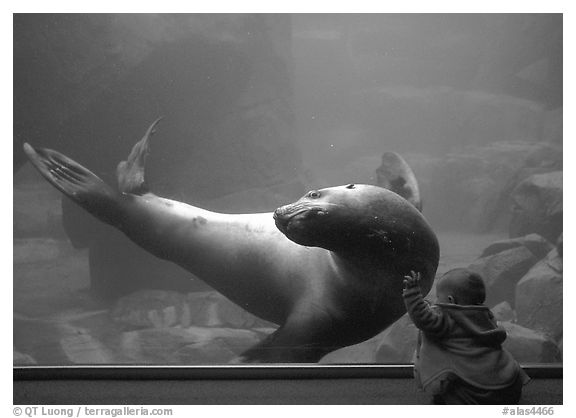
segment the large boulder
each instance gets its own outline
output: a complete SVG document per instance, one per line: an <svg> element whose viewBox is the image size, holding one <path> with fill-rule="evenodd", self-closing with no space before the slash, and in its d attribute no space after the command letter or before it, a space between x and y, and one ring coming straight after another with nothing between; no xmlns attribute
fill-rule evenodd
<svg viewBox="0 0 576 418"><path fill-rule="evenodd" d="M533 174L550 172L562 169L562 150L560 146L547 143L532 143L521 141L504 141L478 146L470 146L448 153L443 158L431 157L431 164L416 164L413 171L420 181L426 216L435 224L444 228L453 228L476 232L484 232L496 230L507 231L510 220L510 194L518 184ZM411 159L407 156L407 163L412 164ZM524 235L537 231L527 231Z"/></svg>
<svg viewBox="0 0 576 418"><path fill-rule="evenodd" d="M530 234L525 236L516 238L503 240L495 242L485 248L480 256L482 258L494 255L506 250L522 246L527 248L539 259L545 257L554 247L548 240L537 234Z"/></svg>
<svg viewBox="0 0 576 418"><path fill-rule="evenodd" d="M502 322L501 324L506 330L508 335L503 345L514 357L519 363L554 363L561 362L562 358L560 350L557 344L549 337L543 334L510 322Z"/></svg>
<svg viewBox="0 0 576 418"><path fill-rule="evenodd" d="M513 307L515 303L514 299L516 286L517 283L539 259L525 246L518 246L478 259L468 267L482 276L486 286L486 305L493 306L502 301L508 301Z"/></svg>
<svg viewBox="0 0 576 418"><path fill-rule="evenodd" d="M561 170L549 173L533 175L523 181L512 192L513 210L513 215L510 221L510 237L516 237L536 232L554 243L562 233L563 221L563 174Z"/></svg>
<svg viewBox="0 0 576 418"><path fill-rule="evenodd" d="M557 341L563 336L563 285L562 262L557 249L553 249L546 257L531 268L521 280L517 283L515 295L517 319L518 324L547 335Z"/></svg>
<svg viewBox="0 0 576 418"><path fill-rule="evenodd" d="M492 313L494 314L494 318L498 321L516 321L516 316L514 311L508 302L504 301L491 308Z"/></svg>

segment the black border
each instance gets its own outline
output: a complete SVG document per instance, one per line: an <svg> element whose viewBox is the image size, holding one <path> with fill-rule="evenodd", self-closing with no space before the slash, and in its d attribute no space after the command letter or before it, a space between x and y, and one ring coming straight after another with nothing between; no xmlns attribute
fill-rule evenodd
<svg viewBox="0 0 576 418"><path fill-rule="evenodd" d="M400 378L404 379L413 377L413 365L406 364L392 365L371 364L337 365L297 364L280 364L276 365L234 365L212 366L146 366L140 365L98 366L24 366L13 368L13 381L48 380L193 380L236 379L240 380L253 379L326 379L349 378ZM558 379L563 379L563 364L537 364L526 364L521 366L531 378Z"/></svg>

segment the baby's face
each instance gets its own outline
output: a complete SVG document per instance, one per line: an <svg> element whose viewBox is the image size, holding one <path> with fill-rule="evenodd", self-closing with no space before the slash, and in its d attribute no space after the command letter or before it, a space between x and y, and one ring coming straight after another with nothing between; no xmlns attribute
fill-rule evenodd
<svg viewBox="0 0 576 418"><path fill-rule="evenodd" d="M452 304L456 303L453 293L452 288L450 281L445 278L441 278L437 285L436 290L436 303L452 303Z"/></svg>
<svg viewBox="0 0 576 418"><path fill-rule="evenodd" d="M436 291L436 303L454 303L454 299L453 298L446 289L438 288Z"/></svg>

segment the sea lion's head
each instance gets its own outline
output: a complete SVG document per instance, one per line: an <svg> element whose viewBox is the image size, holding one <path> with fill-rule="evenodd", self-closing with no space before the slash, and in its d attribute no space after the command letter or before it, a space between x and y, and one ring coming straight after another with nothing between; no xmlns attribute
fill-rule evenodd
<svg viewBox="0 0 576 418"><path fill-rule="evenodd" d="M289 239L301 245L324 248L335 251L349 249L359 245L365 247L369 245L393 249L406 244L407 232L421 222L421 215L409 202L391 191L376 186L360 184L349 184L347 185L310 191L297 201L277 209L274 213L274 219L279 230ZM403 237L400 243L398 237Z"/></svg>

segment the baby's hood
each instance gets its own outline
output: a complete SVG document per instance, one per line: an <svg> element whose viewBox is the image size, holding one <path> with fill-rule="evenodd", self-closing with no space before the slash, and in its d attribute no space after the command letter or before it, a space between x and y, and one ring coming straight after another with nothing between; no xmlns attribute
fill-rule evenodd
<svg viewBox="0 0 576 418"><path fill-rule="evenodd" d="M438 304L441 309L452 318L455 324L455 328L453 332L453 337L471 337L480 342L487 345L500 345L506 338L506 332L503 328L498 326L490 309L485 306L472 305Z"/></svg>

